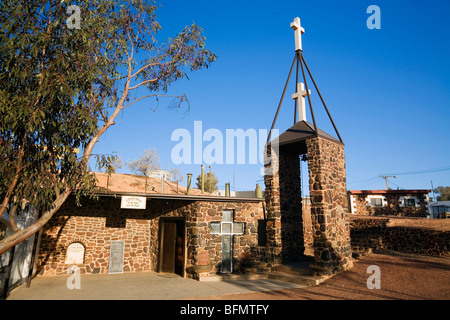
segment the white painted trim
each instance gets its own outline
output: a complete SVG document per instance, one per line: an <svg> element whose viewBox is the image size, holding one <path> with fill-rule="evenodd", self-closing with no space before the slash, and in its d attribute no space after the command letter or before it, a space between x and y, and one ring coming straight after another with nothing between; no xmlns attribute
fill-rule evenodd
<svg viewBox="0 0 450 320"><path fill-rule="evenodd" d="M366 203L368 207L377 207L379 206L372 206L371 203L371 199L381 199L382 201L382 205L380 207L386 207L387 205L387 201L385 197L386 196L380 195L367 195L366 198Z"/></svg>
<svg viewBox="0 0 450 320"><path fill-rule="evenodd" d="M350 209L352 214L356 214L357 211L356 206L356 197L354 195L350 195Z"/></svg>
<svg viewBox="0 0 450 320"><path fill-rule="evenodd" d="M402 207L406 207L404 201L404 200L409 199L414 199L415 201L415 206L413 207L420 207L420 200L415 196L400 196L399 199L399 206Z"/></svg>

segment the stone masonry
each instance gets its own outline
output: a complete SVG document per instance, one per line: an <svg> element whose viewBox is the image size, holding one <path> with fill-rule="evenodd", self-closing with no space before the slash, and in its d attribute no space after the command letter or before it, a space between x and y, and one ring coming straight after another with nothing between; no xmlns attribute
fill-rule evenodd
<svg viewBox="0 0 450 320"><path fill-rule="evenodd" d="M48 223L42 233L38 261L38 273L45 275L65 274L69 265L65 263L66 251L71 243L81 243L85 249L83 263L78 265L82 273L107 273L111 241L120 240L125 242L123 272L159 271L160 255L160 233L161 219L183 219L185 228L185 241L184 276L195 278L200 273L206 275L215 274L220 270L221 254L221 246L220 235L210 234L210 221L221 221L222 210L233 209L235 222L244 222L245 230L244 234L234 236L233 249L234 270L240 271L244 266L258 265L259 261L257 242L257 221L263 218L262 205L257 201L234 201L230 199L226 201L201 201L149 199L145 210L120 209L120 197L100 196L98 200L85 198L81 201L82 206L76 206L74 197L70 197L54 217Z"/></svg>
<svg viewBox="0 0 450 320"><path fill-rule="evenodd" d="M390 250L408 253L433 256L450 257L450 232L447 227L433 227L426 226L426 222L434 222L424 218L400 218L391 216L379 217L372 217L368 216L354 215L351 219L351 241L352 247L355 252L367 251L371 250L375 251L380 250Z"/></svg>
<svg viewBox="0 0 450 320"><path fill-rule="evenodd" d="M265 196L266 202L268 223L267 227L268 241L267 251L272 254L272 265L302 260L305 251L304 230L302 212L301 190L300 179L300 163L299 154L281 149L278 154L272 150L271 161L270 166L278 169L273 171L271 175L265 175Z"/></svg>
<svg viewBox="0 0 450 320"><path fill-rule="evenodd" d="M280 148L279 153L271 152L271 163L266 165L276 169L265 176L265 194L268 222L267 229L269 245L267 249L272 255L274 265L307 259L305 254L313 251L314 261L311 266L315 274L328 275L348 269L352 266L346 183L345 162L344 148L343 144L320 137L312 137L304 141L305 147L300 146L297 150L307 150L311 204L308 211L301 201L300 176L300 152L293 148Z"/></svg>
<svg viewBox="0 0 450 320"><path fill-rule="evenodd" d="M392 216L417 217L421 217L425 218L429 214L428 209L428 193L432 190L358 190L354 191L349 191L348 193L352 203L354 213L358 215L383 216L387 215ZM383 198L382 206L370 206L370 196ZM415 203L413 206L405 206L403 202L405 197L406 198L414 199Z"/></svg>
<svg viewBox="0 0 450 320"><path fill-rule="evenodd" d="M344 148L343 144L319 137L314 137L306 140L308 160L309 177L311 201L311 216L314 235L314 254L315 262L311 265L317 274L331 274L348 269L352 266L349 222L346 189L346 180Z"/></svg>

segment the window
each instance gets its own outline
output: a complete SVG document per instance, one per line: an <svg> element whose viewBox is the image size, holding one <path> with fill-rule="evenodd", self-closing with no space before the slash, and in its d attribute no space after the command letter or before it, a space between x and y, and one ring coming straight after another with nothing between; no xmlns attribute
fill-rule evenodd
<svg viewBox="0 0 450 320"><path fill-rule="evenodd" d="M233 220L233 211L231 210L223 210L222 212L222 216L223 222L232 222Z"/></svg>
<svg viewBox="0 0 450 320"><path fill-rule="evenodd" d="M413 198L409 199L404 199L404 206L407 207L415 207L415 199Z"/></svg>
<svg viewBox="0 0 450 320"><path fill-rule="evenodd" d="M370 202L371 206L380 207L383 205L382 202L382 198L371 198L370 200L372 201Z"/></svg>
<svg viewBox="0 0 450 320"><path fill-rule="evenodd" d="M258 246L266 246L267 242L266 227L266 220L261 220L258 220Z"/></svg>
<svg viewBox="0 0 450 320"><path fill-rule="evenodd" d="M232 232L232 222L222 222L222 228L221 233L224 234L231 234Z"/></svg>
<svg viewBox="0 0 450 320"><path fill-rule="evenodd" d="M220 234L221 232L221 223L219 222L210 222L210 233L213 234Z"/></svg>

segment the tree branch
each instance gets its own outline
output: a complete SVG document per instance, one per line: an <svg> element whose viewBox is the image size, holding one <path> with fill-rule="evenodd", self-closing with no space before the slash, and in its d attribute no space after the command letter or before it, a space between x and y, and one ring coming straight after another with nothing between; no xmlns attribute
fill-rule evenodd
<svg viewBox="0 0 450 320"><path fill-rule="evenodd" d="M8 250L14 246L28 238L34 234L38 231L50 220L54 213L58 211L61 206L66 200L72 191L68 186L63 193L53 203L50 209L43 213L40 219L30 226L22 230L18 231L12 235L0 241L0 255L1 255Z"/></svg>
<svg viewBox="0 0 450 320"><path fill-rule="evenodd" d="M154 78L156 79L152 79L144 81L132 87L129 87L129 90L132 90L139 87L140 86L144 84L157 81L160 78Z"/></svg>
<svg viewBox="0 0 450 320"><path fill-rule="evenodd" d="M163 63L150 63L142 67L130 77L132 78L136 76L141 72L147 68L152 66L161 65L167 64L168 63L161 64Z"/></svg>
<svg viewBox="0 0 450 320"><path fill-rule="evenodd" d="M16 232L20 231L20 230L17 225L15 221L15 213L17 208L17 204L16 206L15 204L11 210L10 215L10 222L12 226L14 231Z"/></svg>
<svg viewBox="0 0 450 320"><path fill-rule="evenodd" d="M150 95L146 95L138 99L137 99L130 103L124 106L123 108L125 108L137 102L146 98L153 97L151 96L166 97L181 98L184 96L174 95L164 95L156 94L152 94Z"/></svg>

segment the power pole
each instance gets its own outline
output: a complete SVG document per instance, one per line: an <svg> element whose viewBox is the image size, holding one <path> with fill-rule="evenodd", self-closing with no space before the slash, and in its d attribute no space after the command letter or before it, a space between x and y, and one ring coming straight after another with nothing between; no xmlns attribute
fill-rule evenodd
<svg viewBox="0 0 450 320"><path fill-rule="evenodd" d="M396 177L398 176L386 175L380 175L380 177L385 179L386 185L386 190L389 190L388 183L388 177L398 178Z"/></svg>
<svg viewBox="0 0 450 320"><path fill-rule="evenodd" d="M431 179L431 183L432 195L433 199L431 200L434 202L436 198L435 197L435 193L432 180Z"/></svg>

